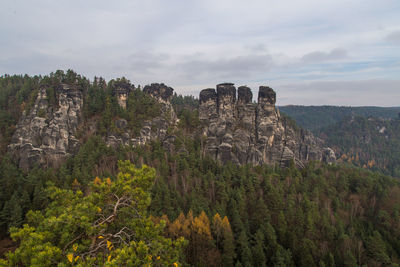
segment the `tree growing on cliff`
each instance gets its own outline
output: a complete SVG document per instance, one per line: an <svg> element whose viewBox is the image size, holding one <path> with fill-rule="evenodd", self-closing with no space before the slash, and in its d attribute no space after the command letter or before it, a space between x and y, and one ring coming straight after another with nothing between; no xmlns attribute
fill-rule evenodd
<svg viewBox="0 0 400 267"><path fill-rule="evenodd" d="M155 173L154 169L144 166L140 169L135 168L129 161L119 162L120 172L116 180L95 178L91 184L87 195L80 191L65 190L53 186L48 189L49 197L53 200L44 212L29 212L27 216L29 222L21 228L11 228L11 237L21 245L14 252L8 254L6 260L0 260L0 266L67 266L71 264L78 266L145 266L149 265L160 266L179 264L185 242L183 238L179 238L174 241L161 235L165 222L154 224L147 216L146 211L151 201L149 191L154 181Z"/></svg>

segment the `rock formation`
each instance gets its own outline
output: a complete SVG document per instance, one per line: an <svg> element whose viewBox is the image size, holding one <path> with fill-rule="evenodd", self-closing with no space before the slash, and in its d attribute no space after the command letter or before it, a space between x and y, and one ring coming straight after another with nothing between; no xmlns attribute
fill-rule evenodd
<svg viewBox="0 0 400 267"><path fill-rule="evenodd" d="M207 137L204 148L204 153L208 153L223 163L230 161L236 164L252 164L256 165L277 163L284 167L293 160L297 166L302 167L304 162L311 160L322 160L330 163L335 161L335 153L329 148L324 148L321 140L315 137L310 133L292 126L280 115L279 110L275 107L276 95L273 89L260 85L257 104L252 103L252 93L249 87L243 86L239 87L236 101L236 88L230 83L217 84L217 89L203 89L200 94L199 118L203 125L203 134Z"/></svg>
<svg viewBox="0 0 400 267"><path fill-rule="evenodd" d="M275 106L276 94L270 87L260 86L257 105L252 102L253 95L249 87L241 86L237 91L233 83L224 83L217 85L217 89L205 89L200 92L199 118L203 125L201 129L203 135L207 137L203 148L204 152L225 163L229 161L238 164L252 164L257 165L278 163L282 166L286 166L293 160L297 166L303 166L304 162L311 160L335 161L335 153L329 148L324 148L321 140L316 138L310 133L297 128L279 114L279 110ZM8 149L21 168L26 170L36 165L56 167L70 155L76 153L79 148L80 143L76 136L78 125L82 119L81 112L83 104L83 93L77 86L73 85L62 84L54 88L42 87L38 90L38 95L32 108L23 115L18 124ZM144 87L143 91L156 99L160 106L160 115L144 122L139 135L134 135L128 128L128 122L124 119L115 120L114 124L118 130L104 137L107 145L115 148L119 146L136 146L143 145L152 140L160 140L168 151L173 151L176 137L168 131L176 127L178 120L170 101L173 94L173 89L163 84L155 83ZM135 89L129 84L121 83L114 87L114 93L120 106L126 110L126 102L130 92Z"/></svg>
<svg viewBox="0 0 400 267"><path fill-rule="evenodd" d="M131 89L128 87L129 88L123 87L117 87L114 91L115 94L117 98L118 104L124 109L126 109L127 100Z"/></svg>
<svg viewBox="0 0 400 267"><path fill-rule="evenodd" d="M52 88L42 86L39 90L33 107L23 115L17 125L8 150L21 168L27 170L35 166L46 167L50 166L55 167L64 161L68 156L77 152L80 144L76 136L78 125L82 118L81 113L83 105L83 92L74 85L61 84L52 91L54 98L51 104L48 94ZM119 129L118 134L110 134L104 138L108 145L115 148L121 145L128 145L135 146L142 145L151 140L158 139L164 143L166 148L171 147L175 137L168 135L168 127L175 127L178 120L170 101L173 94L173 89L163 84L152 84L145 87L143 91L156 99L160 103L161 115L144 122L138 136L134 136L128 129L128 123L124 118L114 121L115 126ZM118 83L113 92L122 108L126 109L126 102L130 92L134 89L127 83Z"/></svg>
<svg viewBox="0 0 400 267"><path fill-rule="evenodd" d="M146 85L143 89L144 92L158 99L159 100L166 102L169 102L173 94L173 88L169 87L162 83L161 84L157 83L154 83L150 85Z"/></svg>
<svg viewBox="0 0 400 267"><path fill-rule="evenodd" d="M178 120L174 110L170 102L173 94L173 88L169 87L164 84L153 83L144 87L143 91L153 97L160 103L161 115L145 122L142 128L141 128L139 136L132 136L127 130L126 132L127 121L123 119L120 119L115 122L116 127L120 129L123 133L122 135L118 135L112 134L107 137L106 142L109 146L116 148L120 145L130 145L134 146L143 145L148 141L158 139L163 142L166 140L172 140L173 137L167 135L167 128L175 126ZM125 104L120 104L123 108L126 107L126 101ZM120 90L115 93L118 97ZM127 99L129 93L126 96Z"/></svg>
<svg viewBox="0 0 400 267"><path fill-rule="evenodd" d="M112 80L113 94L117 99L118 104L124 109L126 109L128 97L132 90L134 90L134 85L132 85L129 81L124 78L120 79L114 80Z"/></svg>
<svg viewBox="0 0 400 267"><path fill-rule="evenodd" d="M53 89L41 87L32 109L22 116L17 126L11 142L8 148L14 158L18 163L20 168L27 170L35 165L42 166L56 166L61 162L69 155L76 152L79 146L79 142L75 135L80 118L83 101L82 93L77 87L70 85L62 84L54 89L54 94L56 97L56 104L50 106L48 92Z"/></svg>
<svg viewBox="0 0 400 267"><path fill-rule="evenodd" d="M132 145L136 146L138 145L142 145L149 141L159 139L162 143L167 139L171 139L172 137L168 135L167 131L169 127L173 127L177 125L178 120L175 112L170 101L172 97L173 93L173 89L163 84L154 83L150 85L146 85L143 89L143 91L156 99L160 103L161 107L161 115L154 118L148 121L146 121L140 132L140 136L132 139Z"/></svg>

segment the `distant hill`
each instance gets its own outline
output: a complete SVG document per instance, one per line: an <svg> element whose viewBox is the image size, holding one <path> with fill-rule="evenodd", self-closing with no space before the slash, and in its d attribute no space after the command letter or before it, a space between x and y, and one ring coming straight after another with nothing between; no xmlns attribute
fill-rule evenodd
<svg viewBox="0 0 400 267"><path fill-rule="evenodd" d="M324 140L326 145L334 149L339 162L348 163L361 167L382 172L400 178L400 107L354 107L332 106L299 106L291 105L279 107L280 111L294 119L298 125L311 131Z"/></svg>
<svg viewBox="0 0 400 267"><path fill-rule="evenodd" d="M379 118L385 119L398 117L400 112L400 107L375 107L371 106L359 107L333 106L310 106L288 105L288 106L279 106L280 111L286 114L295 120L297 124L304 128L308 129L314 132L319 129L342 121L345 117L356 116Z"/></svg>
<svg viewBox="0 0 400 267"><path fill-rule="evenodd" d="M326 144L334 149L340 162L344 162L351 163L357 166L373 170L377 170L389 175L400 177L400 119L386 119L368 118L358 116L354 117L349 117L338 123L323 128L317 133L321 138L325 140Z"/></svg>

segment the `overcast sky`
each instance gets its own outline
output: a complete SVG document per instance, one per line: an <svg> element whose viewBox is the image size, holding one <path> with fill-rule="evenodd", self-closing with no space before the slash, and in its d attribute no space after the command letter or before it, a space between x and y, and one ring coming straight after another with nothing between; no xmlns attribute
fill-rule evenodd
<svg viewBox="0 0 400 267"><path fill-rule="evenodd" d="M178 93L198 96L200 90L224 82L250 86L255 96L259 85L269 85L277 91L278 104L309 104L400 106L400 0L291 0L248 0L244 1L226 0L160 0L94 1L53 0L41 1L1 0L0 17L0 74L47 74L58 69L71 69L91 79L96 75L109 79L124 76L136 85L161 81L174 88Z"/></svg>

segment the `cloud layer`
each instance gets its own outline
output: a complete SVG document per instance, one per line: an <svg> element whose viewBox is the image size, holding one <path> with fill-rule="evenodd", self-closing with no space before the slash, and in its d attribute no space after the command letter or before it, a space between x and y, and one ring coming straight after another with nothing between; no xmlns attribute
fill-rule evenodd
<svg viewBox="0 0 400 267"><path fill-rule="evenodd" d="M58 69L73 69L89 77L102 75L107 79L124 76L136 84L145 84L153 82L166 82L180 93L197 95L201 89L226 81L252 86L255 91L260 84L272 85L278 91L281 104L305 104L309 103L359 105L397 105L394 97L400 89L399 75L400 71L400 2L396 0L332 1L307 0L301 1L229 0L213 1L209 0L187 1L182 0L118 1L92 0L84 1L64 0L54 1L48 0L34 1L6 0L0 11L0 74L9 73L45 74ZM376 98L376 90L381 91L380 98ZM301 98L296 91L302 91Z"/></svg>

